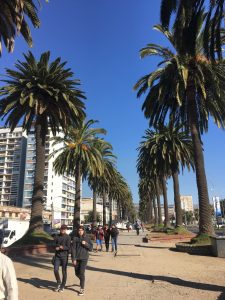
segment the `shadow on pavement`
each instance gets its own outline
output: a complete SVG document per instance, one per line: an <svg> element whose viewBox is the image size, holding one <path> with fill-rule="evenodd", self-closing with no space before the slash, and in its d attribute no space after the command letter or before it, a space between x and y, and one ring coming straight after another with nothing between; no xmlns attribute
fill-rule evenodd
<svg viewBox="0 0 225 300"><path fill-rule="evenodd" d="M17 280L25 283L28 284L32 285L37 288L44 289L48 289L54 291L54 290L56 287L56 283L52 281L40 279L41 278L33 278L27 279L21 278L17 278ZM74 287L79 287L79 285L75 284L73 285L69 285L65 287L65 289L70 290L74 292L79 292L79 289L71 288Z"/></svg>
<svg viewBox="0 0 225 300"><path fill-rule="evenodd" d="M52 255L48 255L50 256L30 256L14 257L13 261L16 262L34 267L40 268L48 270L53 270L53 265L52 267L51 261ZM69 255L69 259L68 266L74 267L73 266L71 262L70 263L71 260ZM95 262L97 261L92 258L90 256L89 261Z"/></svg>
<svg viewBox="0 0 225 300"><path fill-rule="evenodd" d="M91 271L101 272L113 274L123 276L125 276L138 279L147 280L151 281L154 285L154 281L158 280L159 281L164 281L169 283L175 285L191 288L202 290L220 292L222 292L221 296L225 295L225 287L223 286L216 285L212 284L208 284L190 281L183 280L179 278L175 277L171 277L158 275L151 275L122 271L107 269L102 269L94 267L88 266L87 269ZM225 300L224 296L223 298L217 298L221 300Z"/></svg>
<svg viewBox="0 0 225 300"><path fill-rule="evenodd" d="M146 246L142 245L144 246L140 245L133 245L136 247L148 248L157 249L169 249L172 247L167 247L153 246Z"/></svg>
<svg viewBox="0 0 225 300"><path fill-rule="evenodd" d="M42 289L50 289L54 290L55 286L56 288L56 283L48 280L44 280L39 278L33 278L27 279L21 278L17 278L17 280L34 286L34 287Z"/></svg>

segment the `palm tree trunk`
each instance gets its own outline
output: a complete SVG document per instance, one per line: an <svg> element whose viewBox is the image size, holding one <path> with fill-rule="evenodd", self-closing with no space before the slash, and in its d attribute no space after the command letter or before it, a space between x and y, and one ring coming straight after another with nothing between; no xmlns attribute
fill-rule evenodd
<svg viewBox="0 0 225 300"><path fill-rule="evenodd" d="M109 226L113 225L112 224L112 200L113 199L109 198Z"/></svg>
<svg viewBox="0 0 225 300"><path fill-rule="evenodd" d="M158 220L159 224L162 224L162 216L161 209L160 196L159 189L158 178L156 181L156 195L157 199L158 213Z"/></svg>
<svg viewBox="0 0 225 300"><path fill-rule="evenodd" d="M166 180L164 176L162 179L162 188L163 192L164 204L164 217L165 215L164 223L164 227L166 227L166 228L170 226L169 218L168 207L167 189L166 184Z"/></svg>
<svg viewBox="0 0 225 300"><path fill-rule="evenodd" d="M198 191L199 203L199 233L212 234L213 232L211 212L208 193L207 182L204 163L204 159L201 139L199 130L196 104L194 83L190 80L187 90L187 96L189 105L188 108L189 123L192 140L193 144L194 154L194 158L196 174L196 178Z"/></svg>
<svg viewBox="0 0 225 300"><path fill-rule="evenodd" d="M149 210L148 208L149 212L149 216L148 221L150 223L152 223L153 217L153 202L151 198L149 198L149 203L148 201Z"/></svg>
<svg viewBox="0 0 225 300"><path fill-rule="evenodd" d="M104 189L103 191L103 226L105 226L106 222L106 197L107 195Z"/></svg>
<svg viewBox="0 0 225 300"><path fill-rule="evenodd" d="M73 230L75 233L80 225L80 212L81 194L81 169L79 161L78 161L76 165L75 176L75 190L76 188L75 195L74 212L73 226Z"/></svg>
<svg viewBox="0 0 225 300"><path fill-rule="evenodd" d="M156 203L155 197L153 197L153 202L154 216L154 225L157 226L158 226L159 222L158 219L158 215Z"/></svg>
<svg viewBox="0 0 225 300"><path fill-rule="evenodd" d="M97 204L97 194L95 190L95 188L93 188L93 222L92 220L93 226L97 226L97 212L96 208Z"/></svg>
<svg viewBox="0 0 225 300"><path fill-rule="evenodd" d="M173 172L172 175L173 179L174 197L175 212L176 216L176 227L181 226L182 226L183 222L182 221L182 213L180 197L179 181L178 178L178 172Z"/></svg>
<svg viewBox="0 0 225 300"><path fill-rule="evenodd" d="M46 138L41 135L41 123L39 119L37 119L35 127L36 147L36 160L34 180L32 200L31 213L30 223L29 226L29 231L32 232L42 231L43 229L43 220L42 216L43 210L43 192L45 165L45 139Z"/></svg>

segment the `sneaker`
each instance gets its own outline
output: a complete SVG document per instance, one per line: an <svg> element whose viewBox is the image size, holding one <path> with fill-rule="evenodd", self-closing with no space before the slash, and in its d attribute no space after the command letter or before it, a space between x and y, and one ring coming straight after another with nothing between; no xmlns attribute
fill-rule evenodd
<svg viewBox="0 0 225 300"><path fill-rule="evenodd" d="M60 289L61 285L59 284L57 284L57 287L53 290L56 292L58 292Z"/></svg>
<svg viewBox="0 0 225 300"><path fill-rule="evenodd" d="M61 288L57 291L59 292L63 292L64 290L64 288L60 287Z"/></svg>
<svg viewBox="0 0 225 300"><path fill-rule="evenodd" d="M83 296L84 294L84 289L80 289L79 293L78 294L79 296Z"/></svg>

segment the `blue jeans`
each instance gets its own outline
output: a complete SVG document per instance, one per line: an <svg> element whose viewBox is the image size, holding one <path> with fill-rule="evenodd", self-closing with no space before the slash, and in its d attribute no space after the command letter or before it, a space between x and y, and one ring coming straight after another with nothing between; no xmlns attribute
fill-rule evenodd
<svg viewBox="0 0 225 300"><path fill-rule="evenodd" d="M116 252L117 250L117 237L113 237L111 238L112 244L112 251L114 251L114 248Z"/></svg>

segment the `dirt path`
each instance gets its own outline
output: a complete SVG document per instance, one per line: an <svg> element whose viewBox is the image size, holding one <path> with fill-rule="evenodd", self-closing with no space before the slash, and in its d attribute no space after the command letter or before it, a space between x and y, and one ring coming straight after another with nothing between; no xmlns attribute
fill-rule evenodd
<svg viewBox="0 0 225 300"><path fill-rule="evenodd" d="M169 248L175 244L157 242L146 244L141 243L143 233L137 237L134 232L128 233L121 233L119 239L119 249L118 254L115 258L112 253L91 253L89 264L86 274L86 293L83 299L94 300L146 300L153 299L168 300L183 299L187 300L216 299L225 300L225 259L210 257L198 256L194 256L184 253L173 252ZM46 255L27 257L14 260L18 279L19 286L20 300L51 300L55 299L64 300L71 300L77 298L77 292L79 289L78 280L74 275L74 271L71 265L68 268L68 274L67 287L63 293L57 293L53 291L55 284L53 269L50 263L51 253Z"/></svg>

